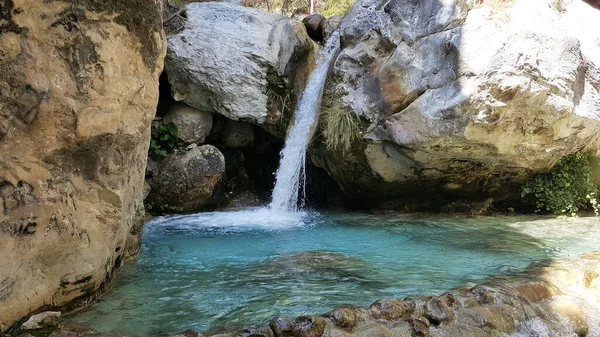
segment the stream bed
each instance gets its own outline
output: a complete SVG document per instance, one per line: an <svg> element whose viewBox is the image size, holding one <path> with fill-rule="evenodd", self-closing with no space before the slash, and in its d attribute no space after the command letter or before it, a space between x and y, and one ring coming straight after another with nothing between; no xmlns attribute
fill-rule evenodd
<svg viewBox="0 0 600 337"><path fill-rule="evenodd" d="M371 215L356 213L277 213L262 209L231 212L220 212L154 218L145 225L140 256L137 263L125 266L112 291L90 308L66 319L71 322L83 323L102 333L123 333L129 336L149 337L164 333L173 333L192 328L211 331L229 330L255 325L264 325L274 316L294 317L298 315L324 313L338 305L351 303L366 306L378 299L388 297L402 298L419 294L439 294L451 288L483 282L490 277L520 275L530 264L544 264L558 258L570 258L599 249L600 229L598 218L482 217L471 218L412 215Z"/></svg>

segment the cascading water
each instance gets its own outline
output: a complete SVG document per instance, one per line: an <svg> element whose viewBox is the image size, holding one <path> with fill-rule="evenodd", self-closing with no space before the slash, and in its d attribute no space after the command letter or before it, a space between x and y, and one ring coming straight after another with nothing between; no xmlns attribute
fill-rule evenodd
<svg viewBox="0 0 600 337"><path fill-rule="evenodd" d="M299 189L305 177L305 170L306 150L311 130L317 121L324 86L330 66L340 50L339 32L337 31L332 34L319 54L316 68L312 74L296 110L294 123L281 153L280 165L276 175L276 182L269 208L278 211L297 211Z"/></svg>

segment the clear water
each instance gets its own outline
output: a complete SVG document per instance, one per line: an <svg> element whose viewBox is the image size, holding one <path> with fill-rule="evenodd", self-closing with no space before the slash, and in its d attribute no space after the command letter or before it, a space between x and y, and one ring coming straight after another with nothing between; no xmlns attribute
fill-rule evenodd
<svg viewBox="0 0 600 337"><path fill-rule="evenodd" d="M377 216L358 214L275 213L265 210L254 210L156 218L146 225L140 257L137 263L126 266L113 291L89 309L74 316L69 320L88 324L104 334L124 330L131 336L155 336L161 333L174 333L190 328L215 331L265 324L274 316L293 316L326 312L338 305L348 303L367 305L382 297L404 297L416 294L433 294L498 275L518 274L531 263L542 263L555 258L570 257L596 250L600 237L600 228L597 218L534 220L530 218L505 217L495 218L442 218L411 216Z"/></svg>
<svg viewBox="0 0 600 337"><path fill-rule="evenodd" d="M305 165L307 144L317 121L320 108L323 89L330 66L340 50L339 32L337 31L332 34L319 54L316 67L312 73L297 108L293 125L287 137L285 145L281 152L280 165L276 174L276 181L272 196L270 208L280 211L293 211L297 210L299 190L305 179Z"/></svg>

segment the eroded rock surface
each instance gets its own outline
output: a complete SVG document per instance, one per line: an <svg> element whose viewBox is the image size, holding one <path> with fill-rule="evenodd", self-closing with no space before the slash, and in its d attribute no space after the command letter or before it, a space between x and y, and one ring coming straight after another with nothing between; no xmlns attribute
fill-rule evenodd
<svg viewBox="0 0 600 337"><path fill-rule="evenodd" d="M282 137L285 133L295 105L296 95L305 85L314 57L313 45L302 23L277 15L228 3L213 3L192 3L186 6L188 20L184 30L168 38L168 53L165 66L172 88L174 98L202 111L221 114L232 120L241 120L261 125L267 130Z"/></svg>
<svg viewBox="0 0 600 337"><path fill-rule="evenodd" d="M360 0L342 22L342 50L335 64L325 92L324 109L335 107L362 117L361 140L354 143L349 155L333 153L317 146L312 150L312 160L328 171L349 197L397 209L406 200L416 200L421 206L430 204L434 207L460 199L474 201L518 199L520 185L534 174L546 171L563 156L580 151L598 152L600 145L597 135L600 130L600 26L600 13L581 0L563 0L469 1L465 0L420 2L397 0L387 2Z"/></svg>
<svg viewBox="0 0 600 337"><path fill-rule="evenodd" d="M184 153L174 153L159 161L149 160L147 182L150 186L150 192L146 199L147 204L151 206L153 210L164 212L189 212L201 210L212 195L216 185L225 173L225 159L222 153L215 147L211 145L205 145L198 147L192 147Z"/></svg>
<svg viewBox="0 0 600 337"><path fill-rule="evenodd" d="M0 7L0 331L4 331L19 320L42 309L60 308L67 310L86 303L108 287L125 259L136 255L143 213L142 195L151 121L154 115L158 98L158 77L161 71L166 47L162 26L161 1L46 1L2 0Z"/></svg>

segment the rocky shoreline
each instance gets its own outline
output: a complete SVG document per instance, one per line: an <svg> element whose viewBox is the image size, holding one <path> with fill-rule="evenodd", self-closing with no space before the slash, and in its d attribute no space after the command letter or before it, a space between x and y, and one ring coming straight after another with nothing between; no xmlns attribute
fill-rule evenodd
<svg viewBox="0 0 600 337"><path fill-rule="evenodd" d="M600 300L600 251L574 259L553 261L546 265L534 265L518 276L493 278L484 284L460 287L436 296L421 296L403 299L389 298L378 300L367 308L353 305L341 306L321 315L308 315L295 318L277 317L272 319L266 327L252 327L232 332L212 334L191 330L165 337L308 337L425 336L566 336L599 336ZM46 331L45 336L58 337L81 337L86 336L109 337L80 325L65 324L52 332ZM32 336L25 333L17 336L26 337Z"/></svg>

